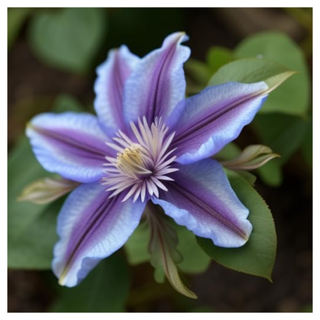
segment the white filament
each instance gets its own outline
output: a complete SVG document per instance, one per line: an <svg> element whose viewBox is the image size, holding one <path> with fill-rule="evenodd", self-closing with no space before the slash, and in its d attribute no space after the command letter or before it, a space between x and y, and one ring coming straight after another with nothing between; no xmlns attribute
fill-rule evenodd
<svg viewBox="0 0 320 320"><path fill-rule="evenodd" d="M132 141L126 134L119 130L116 137L112 138L116 143L105 143L110 147L119 152L116 158L106 157L107 163L103 165L107 166L104 171L106 175L102 180L102 184L109 186L107 191L113 191L109 197L112 197L126 190L127 193L122 201L125 201L132 197L134 202L140 197L141 201L145 200L147 195L159 197L159 189L168 191L166 187L160 180L167 181L174 181L167 175L178 170L170 167L176 158L176 156L171 156L175 149L167 151L174 137L174 133L166 137L168 131L168 127L162 123L162 119L156 118L154 124L153 122L150 128L145 117L142 120L138 119L138 126L131 122L131 126L136 142Z"/></svg>

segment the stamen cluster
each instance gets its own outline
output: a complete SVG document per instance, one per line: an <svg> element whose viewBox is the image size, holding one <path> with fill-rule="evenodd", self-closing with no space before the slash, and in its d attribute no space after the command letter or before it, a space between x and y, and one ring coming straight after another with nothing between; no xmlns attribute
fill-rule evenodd
<svg viewBox="0 0 320 320"><path fill-rule="evenodd" d="M102 184L110 186L106 191L114 191L109 197L113 197L128 188L128 192L122 201L127 201L132 195L134 203L140 197L143 202L147 195L159 197L159 188L165 191L168 191L166 187L161 181L174 181L167 175L179 169L170 167L177 157L171 155L176 149L169 150L170 145L174 137L174 133L167 135L169 128L163 123L161 118L156 118L154 122L149 126L145 117L143 117L142 122L139 118L137 127L133 122L130 123L133 134L133 142L125 133L120 130L117 132L117 136L112 139L117 143L105 143L110 147L119 152L116 158L106 157L107 163L103 165L107 167L104 171L106 175L102 180Z"/></svg>

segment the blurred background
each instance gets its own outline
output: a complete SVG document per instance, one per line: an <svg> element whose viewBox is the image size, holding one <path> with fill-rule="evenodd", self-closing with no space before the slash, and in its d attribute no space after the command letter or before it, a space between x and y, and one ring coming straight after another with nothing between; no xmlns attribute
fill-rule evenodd
<svg viewBox="0 0 320 320"><path fill-rule="evenodd" d="M146 9L142 8L64 9L8 8L8 148L9 156L8 277L8 312L87 311L129 311L152 312L158 311L247 312L269 311L274 312L310 312L312 308L312 73L312 9L290 8L204 8ZM52 254L50 247L56 239L54 227L50 230L45 227L54 223L61 202L48 207L17 203L15 199L26 184L45 174L37 164L24 137L25 124L36 114L47 111L83 110L93 112L95 67L105 60L109 49L126 44L134 54L142 56L159 47L166 36L174 31L186 31L190 38L187 44L193 52L186 68L189 95L203 89L212 75L224 64L239 58L260 54L300 73L283 89L285 94L272 98L273 104L260 113L251 125L246 127L235 143L240 148L256 143L266 144L283 157L273 161L257 172L258 177L255 186L273 212L278 238L277 257L271 283L264 279L231 271L212 261L205 272L186 276L190 287L200 297L195 302L176 293L168 283L158 284L153 280L153 268L147 263L129 267L123 250L113 256L105 266L99 267L82 287L70 290L58 287L48 264Z"/></svg>

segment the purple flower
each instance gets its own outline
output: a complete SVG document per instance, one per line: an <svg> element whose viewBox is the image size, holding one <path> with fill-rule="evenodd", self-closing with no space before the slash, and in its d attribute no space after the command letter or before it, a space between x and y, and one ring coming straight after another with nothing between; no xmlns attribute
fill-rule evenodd
<svg viewBox="0 0 320 320"><path fill-rule="evenodd" d="M57 173L66 179L81 183L68 197L59 215L57 229L60 239L54 249L53 269L61 284L71 287L77 285L100 260L107 257L123 246L138 225L148 200L163 207L166 214L198 236L211 239L215 245L225 247L240 247L248 240L252 227L247 218L249 213L235 195L221 166L218 162L210 158L228 143L236 138L244 126L250 123L266 98L267 85L263 82L251 84L231 83L209 87L197 95L185 99L185 81L183 65L190 55L190 49L180 44L189 38L183 33L173 33L165 39L161 48L153 51L141 59L130 52L126 46L111 51L107 59L97 70L98 76L95 85L96 98L94 104L97 116L68 112L61 114L44 113L33 118L26 131L36 157L46 170Z"/></svg>

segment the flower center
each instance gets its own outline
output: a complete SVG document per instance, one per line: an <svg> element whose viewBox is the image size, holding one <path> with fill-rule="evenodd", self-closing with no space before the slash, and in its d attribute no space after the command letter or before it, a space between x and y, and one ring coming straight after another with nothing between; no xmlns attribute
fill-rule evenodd
<svg viewBox="0 0 320 320"><path fill-rule="evenodd" d="M108 146L118 151L116 158L106 157L107 163L103 164L107 167L104 171L106 175L102 180L102 184L109 186L107 191L113 191L109 197L113 197L121 192L127 192L122 202L132 197L134 202L140 197L143 202L147 195L159 197L159 189L168 191L166 187L161 181L174 181L167 175L179 169L170 167L177 157L171 155L176 149L170 150L170 145L175 134L167 135L169 128L158 118L149 126L144 116L143 121L138 118L138 126L131 122L131 127L133 134L131 139L126 134L119 130L116 137L112 138L116 143L107 143Z"/></svg>
<svg viewBox="0 0 320 320"><path fill-rule="evenodd" d="M147 175L153 172L147 170L146 167L146 160L143 155L141 146L138 144L133 144L132 146L125 148L123 153L118 153L117 156L117 167L122 174L134 177L140 175Z"/></svg>

